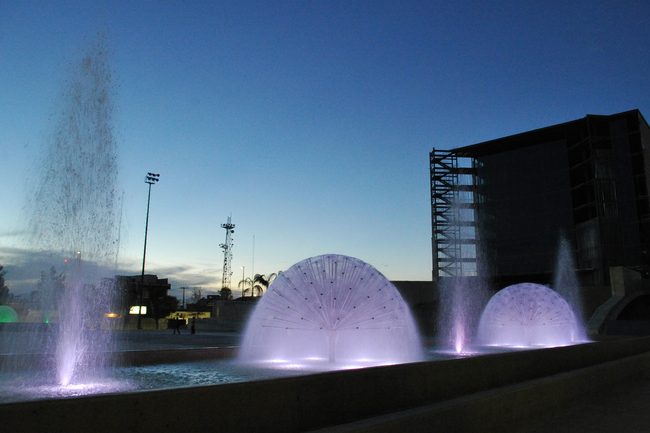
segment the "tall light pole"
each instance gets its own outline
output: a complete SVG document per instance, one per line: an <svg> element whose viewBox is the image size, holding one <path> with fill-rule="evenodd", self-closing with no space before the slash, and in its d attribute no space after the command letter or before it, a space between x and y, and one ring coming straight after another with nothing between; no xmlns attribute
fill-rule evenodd
<svg viewBox="0 0 650 433"><path fill-rule="evenodd" d="M242 270L242 298L244 297L245 281L245 266L241 266Z"/></svg>
<svg viewBox="0 0 650 433"><path fill-rule="evenodd" d="M142 268L141 281L139 293L139 309L137 329L140 330L142 329L141 319L142 315L143 293L144 289L144 280L145 270L146 250L147 242L148 224L150 204L151 187L154 183L159 182L160 174L149 173L145 177L144 182L149 185L148 196L146 219L145 231L144 244L143 257Z"/></svg>
<svg viewBox="0 0 650 433"><path fill-rule="evenodd" d="M183 291L182 305L182 309L185 310L185 292L187 289L187 287L181 287L178 289Z"/></svg>

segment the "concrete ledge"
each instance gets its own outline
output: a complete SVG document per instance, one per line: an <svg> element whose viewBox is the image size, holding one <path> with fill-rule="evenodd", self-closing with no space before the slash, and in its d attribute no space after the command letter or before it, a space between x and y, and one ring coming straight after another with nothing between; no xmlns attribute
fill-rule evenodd
<svg viewBox="0 0 650 433"><path fill-rule="evenodd" d="M324 429L312 430L312 433L386 433L448 431L469 433L490 431L509 432L516 431L532 423L543 420L558 410L564 409L577 399L589 393L608 388L635 377L646 375L650 372L650 352L631 357L544 378L482 392L436 404L425 406Z"/></svg>
<svg viewBox="0 0 650 433"><path fill-rule="evenodd" d="M638 355L650 351L650 337L604 342L557 348L495 354L455 360L417 363L250 382L116 394L0 405L0 416L7 431L89 431L103 432L126 431L153 432L176 430L234 432L245 431L298 432L338 425L446 401ZM466 410L462 404L457 411ZM496 412L500 403L494 403ZM499 410L512 410L508 407Z"/></svg>

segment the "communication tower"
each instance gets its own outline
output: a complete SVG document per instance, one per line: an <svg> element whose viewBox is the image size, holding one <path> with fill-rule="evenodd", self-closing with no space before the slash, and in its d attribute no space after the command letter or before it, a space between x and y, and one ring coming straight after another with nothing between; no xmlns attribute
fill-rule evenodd
<svg viewBox="0 0 650 433"><path fill-rule="evenodd" d="M229 216L226 223L221 225L222 228L226 229L226 238L225 243L219 245L224 251L223 275L222 282L222 289L230 289L232 272L231 268L233 240L231 235L234 233L235 224L231 224L231 216Z"/></svg>

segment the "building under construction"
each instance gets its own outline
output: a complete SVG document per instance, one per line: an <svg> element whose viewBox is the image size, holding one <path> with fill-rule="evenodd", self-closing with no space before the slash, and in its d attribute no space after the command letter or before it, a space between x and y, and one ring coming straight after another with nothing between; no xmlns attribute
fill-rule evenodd
<svg viewBox="0 0 650 433"><path fill-rule="evenodd" d="M496 279L500 286L525 281L548 283L552 277L560 236L564 235L573 247L579 278L583 286L609 286L609 267L623 266L639 271L646 279L650 274L650 178L650 128L638 109L608 116L588 115L584 118L495 140L449 150L433 150L430 155L432 218L433 278L464 275L486 275Z"/></svg>

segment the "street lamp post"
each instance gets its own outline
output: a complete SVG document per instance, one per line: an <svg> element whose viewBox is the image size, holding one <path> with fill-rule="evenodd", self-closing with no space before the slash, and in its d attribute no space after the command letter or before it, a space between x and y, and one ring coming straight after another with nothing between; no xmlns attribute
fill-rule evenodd
<svg viewBox="0 0 650 433"><path fill-rule="evenodd" d="M142 315L143 293L144 289L144 282L145 268L146 252L147 240L148 224L150 204L151 186L155 183L159 181L160 174L149 173L145 177L144 182L149 185L148 196L146 219L145 231L144 244L143 257L142 268L141 281L139 293L139 303L138 320L137 329L140 330L142 329L141 319Z"/></svg>
<svg viewBox="0 0 650 433"><path fill-rule="evenodd" d="M242 270L243 270L242 273L242 298L244 297L245 281L245 266L241 266Z"/></svg>
<svg viewBox="0 0 650 433"><path fill-rule="evenodd" d="M185 290L187 290L187 287L182 287L179 289L183 291L182 305L182 309L185 310Z"/></svg>

